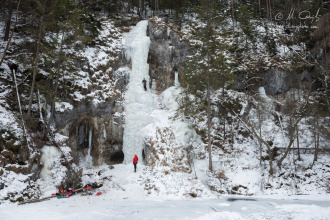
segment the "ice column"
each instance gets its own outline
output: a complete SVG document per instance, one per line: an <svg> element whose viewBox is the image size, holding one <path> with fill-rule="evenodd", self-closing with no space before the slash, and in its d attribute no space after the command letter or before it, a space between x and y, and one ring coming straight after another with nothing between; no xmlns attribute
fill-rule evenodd
<svg viewBox="0 0 330 220"><path fill-rule="evenodd" d="M180 86L179 80L178 77L178 71L175 71L175 77L174 86L176 86L176 87Z"/></svg>
<svg viewBox="0 0 330 220"><path fill-rule="evenodd" d="M88 152L89 157L91 153L92 143L92 128L90 128L89 133L89 141Z"/></svg>
<svg viewBox="0 0 330 220"><path fill-rule="evenodd" d="M93 165L93 159L91 155L92 145L92 137L93 133L92 131L92 127L89 128L88 143L88 151L86 156L85 157L85 166L88 167L92 167ZM86 130L87 132L87 127Z"/></svg>

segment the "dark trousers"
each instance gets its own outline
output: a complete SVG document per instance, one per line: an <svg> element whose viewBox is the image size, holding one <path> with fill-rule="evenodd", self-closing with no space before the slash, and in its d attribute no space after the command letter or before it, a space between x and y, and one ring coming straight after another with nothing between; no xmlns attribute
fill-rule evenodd
<svg viewBox="0 0 330 220"><path fill-rule="evenodd" d="M136 172L137 164L135 163L133 163L134 167L134 172Z"/></svg>

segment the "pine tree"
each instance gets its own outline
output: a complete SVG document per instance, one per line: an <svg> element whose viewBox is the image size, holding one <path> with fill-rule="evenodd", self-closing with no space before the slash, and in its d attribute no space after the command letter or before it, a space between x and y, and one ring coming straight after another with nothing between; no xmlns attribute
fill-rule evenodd
<svg viewBox="0 0 330 220"><path fill-rule="evenodd" d="M182 75L182 84L187 94L192 94L199 97L202 101L199 105L198 109L207 111L207 135L209 159L209 170L212 171L212 148L211 131L212 127L211 120L212 115L211 114L212 110L211 103L211 92L222 87L224 88L229 75L229 66L226 61L225 57L222 53L224 47L217 39L218 35L216 28L225 20L225 16L221 16L218 9L221 5L217 4L217 1L202 1L201 5L197 10L200 16L200 19L206 23L205 27L198 30L196 35L199 41L193 49L195 54L187 58Z"/></svg>

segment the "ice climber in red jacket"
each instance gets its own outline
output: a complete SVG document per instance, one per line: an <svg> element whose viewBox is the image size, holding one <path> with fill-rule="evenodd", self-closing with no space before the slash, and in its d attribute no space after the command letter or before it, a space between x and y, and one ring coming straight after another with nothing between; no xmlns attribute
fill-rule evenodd
<svg viewBox="0 0 330 220"><path fill-rule="evenodd" d="M135 157L133 158L134 172L136 172L137 165L138 161L138 158L136 154L135 153Z"/></svg>

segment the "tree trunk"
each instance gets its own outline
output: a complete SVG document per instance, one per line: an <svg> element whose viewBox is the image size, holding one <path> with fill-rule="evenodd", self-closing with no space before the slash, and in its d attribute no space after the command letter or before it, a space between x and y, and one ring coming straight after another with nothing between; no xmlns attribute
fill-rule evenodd
<svg viewBox="0 0 330 220"><path fill-rule="evenodd" d="M295 138L294 136L295 132L296 129L298 124L302 118L301 116L300 118L298 118L294 125L291 127L291 131L289 132L289 136L290 140L288 145L284 154L279 160L277 163L278 167L280 168L283 161L286 157L288 153L290 150Z"/></svg>
<svg viewBox="0 0 330 220"><path fill-rule="evenodd" d="M226 112L224 107L222 112L223 112L224 127L223 125L223 142L225 145L226 133ZM222 90L222 101L226 100L225 99L224 92L224 86L225 86L223 83Z"/></svg>
<svg viewBox="0 0 330 220"><path fill-rule="evenodd" d="M272 22L272 7L271 0L269 0L269 14L270 22Z"/></svg>
<svg viewBox="0 0 330 220"><path fill-rule="evenodd" d="M12 73L15 85L17 97L19 108L20 115L22 120L23 134L23 135L27 142L28 142L26 135L26 129L24 120L22 110L20 99L18 88L16 77L16 73L13 69L12 72Z"/></svg>
<svg viewBox="0 0 330 220"><path fill-rule="evenodd" d="M33 62L33 77L32 82L29 99L29 100L27 115L28 120L31 116L31 109L32 105L33 97L35 82L37 71L37 64L39 60L39 54L41 41L42 33L43 20L45 12L45 10L46 0L44 0L43 11L43 13L40 19L39 30L38 36L37 43L36 53Z"/></svg>
<svg viewBox="0 0 330 220"><path fill-rule="evenodd" d="M233 33L234 33L235 28L235 24L234 21L235 23L234 10L234 0L232 0L232 19Z"/></svg>
<svg viewBox="0 0 330 220"><path fill-rule="evenodd" d="M159 0L155 0L155 7L156 15L159 16Z"/></svg>
<svg viewBox="0 0 330 220"><path fill-rule="evenodd" d="M9 38L7 42L6 47L4 50L3 55L0 61L0 67L1 65L2 64L5 57L10 44L11 40L13 36L14 31L16 27L18 18L18 11L20 3L20 0L19 0L16 11L16 17L14 27Z"/></svg>
<svg viewBox="0 0 330 220"><path fill-rule="evenodd" d="M223 128L223 144L227 143L226 142L226 122L224 114L223 116L224 123Z"/></svg>
<svg viewBox="0 0 330 220"><path fill-rule="evenodd" d="M261 114L259 107L259 104L258 106L258 110L259 126L259 134L261 139L262 137L262 132L261 134L262 130L262 124L261 119L262 121ZM263 142L259 141L259 153L260 161L259 159L260 165L261 167L262 163L262 143Z"/></svg>
<svg viewBox="0 0 330 220"><path fill-rule="evenodd" d="M233 123L231 120L231 144L232 152L234 149L234 136L233 127Z"/></svg>
<svg viewBox="0 0 330 220"><path fill-rule="evenodd" d="M8 18L7 18L5 30L4 41L7 41L9 38L10 28L11 24L11 20L13 9L12 5L10 3L8 14Z"/></svg>
<svg viewBox="0 0 330 220"><path fill-rule="evenodd" d="M313 166L315 162L316 162L318 158L319 146L319 127L318 118L316 118L315 134L315 149L313 161L312 166Z"/></svg>
<svg viewBox="0 0 330 220"><path fill-rule="evenodd" d="M211 139L211 111L210 88L210 74L208 69L207 71L208 76L207 91L207 96L208 110L207 114L208 120L208 143L209 161L209 170L211 171L213 170L212 165L212 156Z"/></svg>
<svg viewBox="0 0 330 220"><path fill-rule="evenodd" d="M300 153L299 138L299 128L297 124L297 129L296 130L297 134L296 132L297 138L297 150L298 158L297 158L300 162L301 158Z"/></svg>
<svg viewBox="0 0 330 220"><path fill-rule="evenodd" d="M269 4L268 0L266 0L266 10L267 18L269 21Z"/></svg>
<svg viewBox="0 0 330 220"><path fill-rule="evenodd" d="M269 170L269 174L272 176L274 172L273 167L273 154L271 148L271 146L263 139L262 139L261 135L259 135L252 124L248 121L246 121L242 119L233 111L232 110L233 115L235 115L249 131L257 138L259 143L265 145L267 147L267 151L269 155L269 166L270 166ZM259 118L261 117L259 116L258 116Z"/></svg>
<svg viewBox="0 0 330 220"><path fill-rule="evenodd" d="M141 5L141 15L142 17L145 10L145 0L142 0Z"/></svg>
<svg viewBox="0 0 330 220"><path fill-rule="evenodd" d="M325 34L325 30L324 28L322 33L323 37L323 46L324 56L323 54L324 59L325 67L328 68L327 53L327 46ZM326 27L329 27L329 24L327 24Z"/></svg>
<svg viewBox="0 0 330 220"><path fill-rule="evenodd" d="M249 121L245 121L238 116L234 111L232 111L233 115L235 115L243 124L256 138L257 136L258 141L265 145L267 147L267 151L269 155L269 167L270 165L269 173L272 177L273 173L273 153L272 153L270 145L264 140L259 135Z"/></svg>

